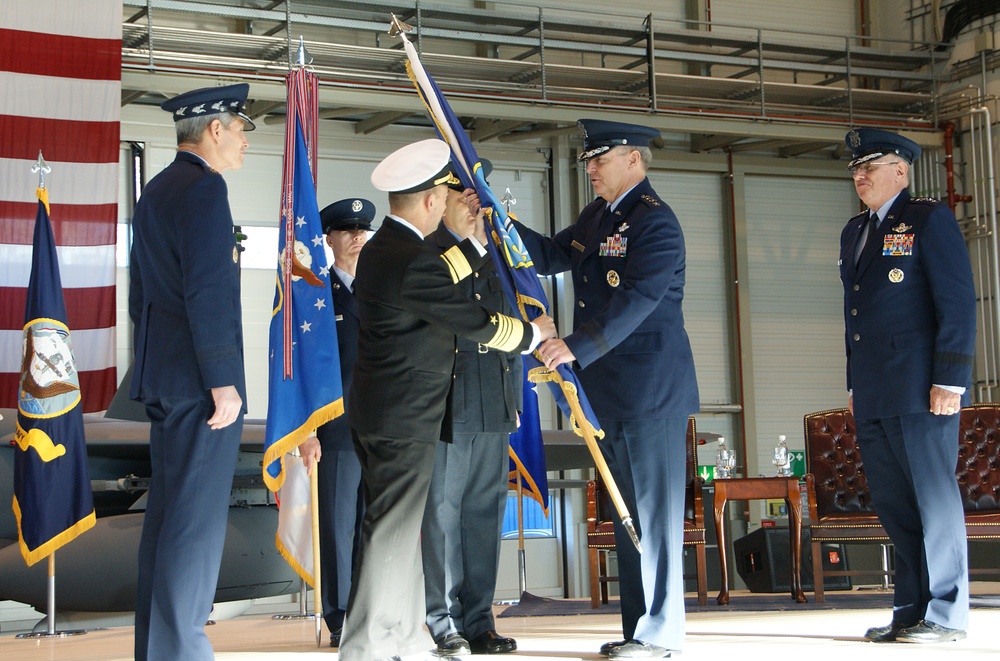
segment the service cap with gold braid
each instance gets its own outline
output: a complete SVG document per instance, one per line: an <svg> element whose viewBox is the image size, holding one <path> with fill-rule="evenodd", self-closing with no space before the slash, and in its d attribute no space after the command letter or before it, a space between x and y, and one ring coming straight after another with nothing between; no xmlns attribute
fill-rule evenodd
<svg viewBox="0 0 1000 661"><path fill-rule="evenodd" d="M439 139L427 139L404 146L385 157L372 172L371 179L372 185L379 190L392 193L405 194L428 190L439 185L449 185L460 182L452 172L450 161L450 149L446 143Z"/></svg>

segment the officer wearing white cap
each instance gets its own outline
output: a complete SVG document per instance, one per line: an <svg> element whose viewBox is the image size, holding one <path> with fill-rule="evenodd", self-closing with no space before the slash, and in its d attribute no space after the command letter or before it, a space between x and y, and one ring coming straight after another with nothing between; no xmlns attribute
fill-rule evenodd
<svg viewBox="0 0 1000 661"><path fill-rule="evenodd" d="M954 474L960 407L969 400L976 329L975 293L967 247L952 211L938 200L909 196L911 162L921 154L919 146L907 138L881 129L855 129L844 137L854 156L849 167L858 196L869 209L849 220L841 235L840 271L845 293L847 384L870 493L880 520L895 548L894 610L890 624L870 628L864 637L874 642L936 643L966 638L969 604L967 546L963 506Z"/></svg>
<svg viewBox="0 0 1000 661"><path fill-rule="evenodd" d="M492 350L525 351L556 333L552 320L546 317L531 324L483 308L467 298L457 284L486 262L485 229L478 230L479 240L466 240L441 255L423 240L441 221L448 183L455 178L449 167L450 149L442 141L431 139L405 146L385 158L373 171L372 184L389 194L390 213L360 255L355 290L358 297L361 326L348 414L363 475L366 506L359 556L340 647L342 661L368 661L400 657L428 650L432 643L423 626L425 614L420 547L420 529L437 444L450 430L450 420L446 420L446 400L452 383L456 334L478 342Z"/></svg>
<svg viewBox="0 0 1000 661"><path fill-rule="evenodd" d="M148 183L135 209L130 267L129 313L134 326L135 365L130 396L144 403L151 422L150 447L152 476L139 551L139 571L136 592L135 659L139 661L172 660L209 661L215 657L204 629L214 597L223 548L232 480L242 428L246 399L238 254L226 184L220 172L241 167L248 144L243 132L254 127L242 110L249 88L246 84L195 90L165 101L161 107L173 114L179 147L175 160Z"/></svg>
<svg viewBox="0 0 1000 661"><path fill-rule="evenodd" d="M361 487L361 466L354 449L347 416L341 416L317 428L317 433L299 448L307 465L318 455L323 458L318 464L319 522L323 615L330 633L330 647L339 647L350 592L351 580L364 509ZM360 198L348 198L330 204L320 211L321 224L334 257L330 278L337 333L345 411L350 409L349 396L354 366L358 352L359 315L354 286L358 257L366 242L376 210L373 202Z"/></svg>
<svg viewBox="0 0 1000 661"><path fill-rule="evenodd" d="M681 648L684 639L683 538L686 457L685 440L688 416L700 410L692 352L683 322L682 303L685 278L685 246L678 218L655 192L645 174L652 156L649 145L659 134L656 129L618 122L584 119L578 122L585 142L580 156L598 199L583 209L577 222L549 239L519 224L518 229L539 273L550 274L571 270L576 298L573 334L543 343L538 351L549 367L576 361L578 375L606 435L599 444L642 538L643 553L639 556L626 530L615 520L624 640L606 643L600 651L612 658L662 658Z"/></svg>
<svg viewBox="0 0 1000 661"><path fill-rule="evenodd" d="M421 536L428 629L436 644L438 656L509 653L516 649L515 639L497 634L491 605L496 588L502 526L508 490L509 434L515 431L522 398L522 363L519 355L493 351L474 341L459 337L455 353L455 376L449 396L452 443L438 443ZM445 213L441 225L425 240L443 254L483 227L483 212L472 214L461 182L448 185ZM514 315L491 260L459 284L467 297L507 315ZM486 159L480 159L484 178L492 172L492 164Z"/></svg>

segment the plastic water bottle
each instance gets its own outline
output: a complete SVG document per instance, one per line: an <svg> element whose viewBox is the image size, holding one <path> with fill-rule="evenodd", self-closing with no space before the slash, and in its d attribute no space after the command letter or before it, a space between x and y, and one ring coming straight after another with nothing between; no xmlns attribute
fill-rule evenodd
<svg viewBox="0 0 1000 661"><path fill-rule="evenodd" d="M773 452L773 462L777 469L777 475L780 477L789 477L791 474L791 456L786 441L785 435L779 435L777 444Z"/></svg>
<svg viewBox="0 0 1000 661"><path fill-rule="evenodd" d="M732 470L735 466L735 456L733 450L729 449L726 445L724 437L719 437L716 455L716 478L721 479L729 479L732 475Z"/></svg>

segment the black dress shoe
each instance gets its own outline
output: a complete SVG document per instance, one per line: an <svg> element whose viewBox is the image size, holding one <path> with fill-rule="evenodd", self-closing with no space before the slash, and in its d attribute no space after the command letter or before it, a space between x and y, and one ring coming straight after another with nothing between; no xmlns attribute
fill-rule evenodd
<svg viewBox="0 0 1000 661"><path fill-rule="evenodd" d="M600 648L600 654L604 656L609 656L612 649L625 645L629 641L623 640L618 641L613 641L602 644Z"/></svg>
<svg viewBox="0 0 1000 661"><path fill-rule="evenodd" d="M472 654L469 643L460 633L452 633L443 638L436 646L436 656L455 656Z"/></svg>
<svg viewBox="0 0 1000 661"><path fill-rule="evenodd" d="M338 628L338 629L331 631L330 638L330 648L339 648L342 632L342 628Z"/></svg>
<svg viewBox="0 0 1000 661"><path fill-rule="evenodd" d="M610 659L654 658L671 658L671 652L665 648L633 639L625 643L610 650L608 655Z"/></svg>
<svg viewBox="0 0 1000 661"><path fill-rule="evenodd" d="M516 641L512 638L500 636L495 630L488 630L469 640L473 654L502 654L511 652L517 649Z"/></svg>
<svg viewBox="0 0 1000 661"><path fill-rule="evenodd" d="M955 641L964 639L968 636L964 630L948 628L926 620L922 620L915 625L902 629L897 633L896 640L901 642L918 643L938 643Z"/></svg>
<svg viewBox="0 0 1000 661"><path fill-rule="evenodd" d="M888 625L877 627L872 627L865 633L864 638L870 642L894 642L899 632L907 626L894 621Z"/></svg>

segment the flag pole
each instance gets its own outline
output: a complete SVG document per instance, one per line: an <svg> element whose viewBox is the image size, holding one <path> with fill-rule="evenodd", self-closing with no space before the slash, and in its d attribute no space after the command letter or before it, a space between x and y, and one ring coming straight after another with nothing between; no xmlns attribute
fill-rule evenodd
<svg viewBox="0 0 1000 661"><path fill-rule="evenodd" d="M315 628L317 646L321 648L322 626L323 621L322 616L323 609L322 604L321 570L320 553L319 520L318 511L319 507L318 484L318 467L314 463L310 476L310 490L312 529L313 571L314 612Z"/></svg>
<svg viewBox="0 0 1000 661"><path fill-rule="evenodd" d="M46 632L34 632L16 635L17 638L63 637L86 634L87 630L74 630L56 631L55 618L56 612L55 549L48 556L46 585L47 599ZM45 175L51 172L52 168L45 162L42 151L40 149L37 160L32 166L31 171L38 174L38 190L45 191Z"/></svg>
<svg viewBox="0 0 1000 661"><path fill-rule="evenodd" d="M641 544L629 511L599 447L595 438L593 430L581 407L574 384L566 382L556 370L541 367L529 371L529 380L536 382L554 381L559 385L572 412L572 417L576 422L595 463L598 472L604 481L609 494L622 522L638 552L642 553ZM535 355L541 362L541 357L536 350Z"/></svg>
<svg viewBox="0 0 1000 661"><path fill-rule="evenodd" d="M519 589L519 595L523 595L526 590L526 571L524 538L523 511L523 484L520 470L518 470L516 476L517 494L518 498L517 503L518 537L518 567Z"/></svg>

